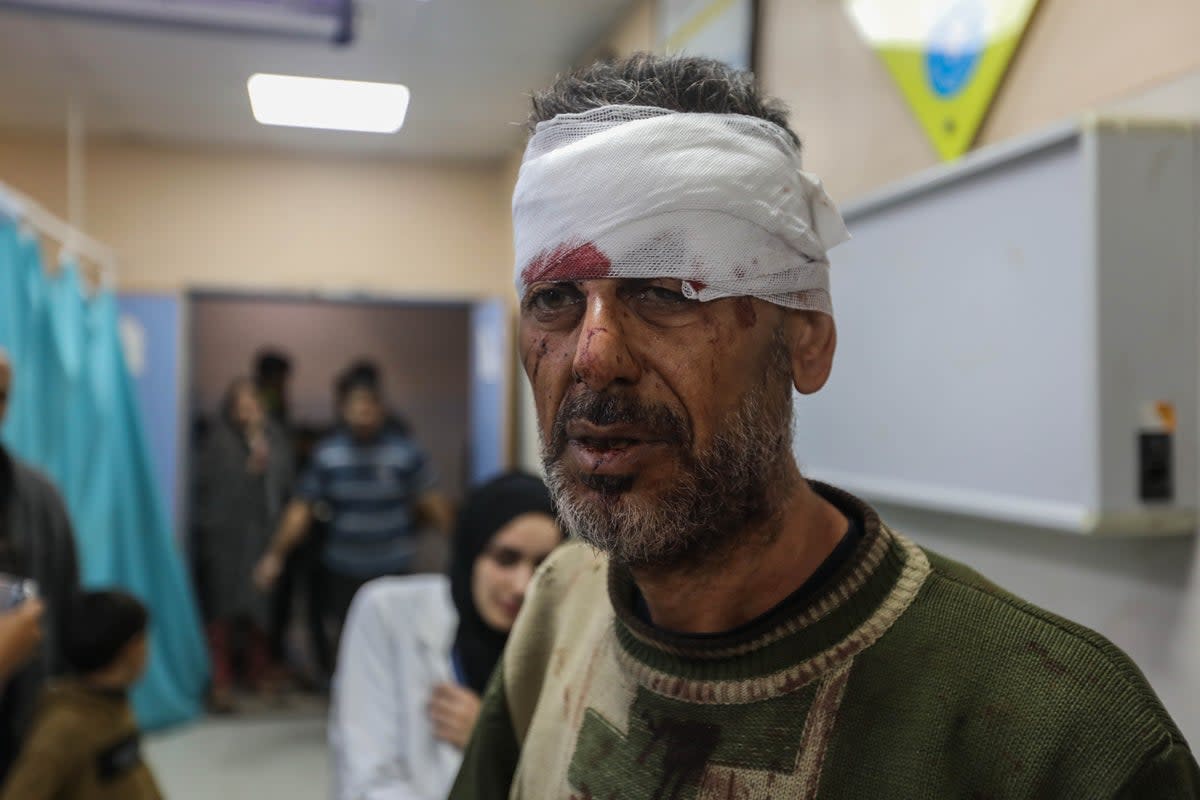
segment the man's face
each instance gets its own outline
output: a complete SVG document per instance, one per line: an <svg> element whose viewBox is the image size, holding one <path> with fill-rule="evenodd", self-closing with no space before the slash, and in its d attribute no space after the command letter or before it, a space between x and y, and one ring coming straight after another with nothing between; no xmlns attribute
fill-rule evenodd
<svg viewBox="0 0 1200 800"><path fill-rule="evenodd" d="M0 352L0 425L3 424L6 416L12 383L12 371L10 363L4 355Z"/></svg>
<svg viewBox="0 0 1200 800"><path fill-rule="evenodd" d="M737 531L772 514L771 497L791 457L791 378L787 344L780 333L784 310L753 298L738 298L702 303L684 298L680 280L595 279L570 282L541 282L529 286L521 306L520 353L535 394L544 463L564 520L572 532L608 552L616 560L635 566L667 567L695 561L719 549Z"/></svg>
<svg viewBox="0 0 1200 800"><path fill-rule="evenodd" d="M349 392L343 402L342 407L343 420L355 438L359 440L369 440L375 437L382 429L386 420L386 414L381 400L372 390L365 388L356 388Z"/></svg>
<svg viewBox="0 0 1200 800"><path fill-rule="evenodd" d="M282 400L286 398L288 392L289 378L289 373L282 370L274 370L267 372L260 377L258 383L261 390L266 394Z"/></svg>

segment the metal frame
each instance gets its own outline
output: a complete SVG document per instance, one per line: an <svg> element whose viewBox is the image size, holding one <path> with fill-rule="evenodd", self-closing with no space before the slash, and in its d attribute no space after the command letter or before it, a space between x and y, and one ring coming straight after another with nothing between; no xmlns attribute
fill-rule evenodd
<svg viewBox="0 0 1200 800"><path fill-rule="evenodd" d="M0 10L11 10L41 15L69 17L98 23L213 32L237 35L329 42L342 46L350 44L354 38L355 9L353 0L342 0L336 15L315 18L307 24L301 24L299 19L292 21L294 29L281 29L279 19L269 12L258 11L247 15L246 24L238 25L210 9L173 6L170 14L161 11L156 14L144 3L125 1L111 4L111 9L82 7L66 0L0 0Z"/></svg>

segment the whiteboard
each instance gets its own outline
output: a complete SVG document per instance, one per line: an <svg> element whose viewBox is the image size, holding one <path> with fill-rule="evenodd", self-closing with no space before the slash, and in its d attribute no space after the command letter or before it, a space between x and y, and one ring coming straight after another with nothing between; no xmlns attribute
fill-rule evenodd
<svg viewBox="0 0 1200 800"><path fill-rule="evenodd" d="M1097 390L1094 252L1087 206L1091 191L1080 136L1053 136L1015 159L998 158L886 197L848 208L845 216L853 239L832 252L832 289L839 340L832 376L822 392L797 398L795 446L804 473L875 499L1077 529L1098 505Z"/></svg>

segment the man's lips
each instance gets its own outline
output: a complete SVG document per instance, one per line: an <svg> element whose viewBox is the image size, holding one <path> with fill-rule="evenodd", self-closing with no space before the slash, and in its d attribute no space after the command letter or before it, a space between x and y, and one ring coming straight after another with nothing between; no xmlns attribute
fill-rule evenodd
<svg viewBox="0 0 1200 800"><path fill-rule="evenodd" d="M629 424L597 425L579 419L568 424L566 429L568 441L581 444L589 449L606 450L623 449L631 445L660 443L664 442L664 438L638 426Z"/></svg>
<svg viewBox="0 0 1200 800"><path fill-rule="evenodd" d="M667 443L663 438L636 426L623 424L602 426L580 421L571 423L567 427L569 457L583 470L598 475L627 475L639 469L645 460L655 449Z"/></svg>

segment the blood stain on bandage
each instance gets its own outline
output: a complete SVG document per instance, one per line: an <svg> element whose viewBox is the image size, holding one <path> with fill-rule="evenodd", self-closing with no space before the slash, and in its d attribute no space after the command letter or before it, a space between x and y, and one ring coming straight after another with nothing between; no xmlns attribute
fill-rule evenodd
<svg viewBox="0 0 1200 800"><path fill-rule="evenodd" d="M610 276L612 266L610 260L591 242L581 243L565 242L552 249L540 253L522 270L522 280L527 285L541 281L585 280L606 278Z"/></svg>

